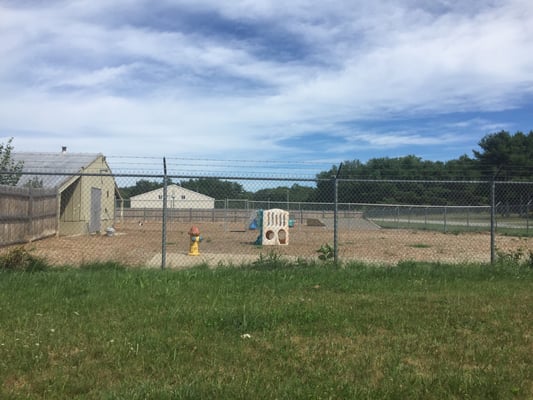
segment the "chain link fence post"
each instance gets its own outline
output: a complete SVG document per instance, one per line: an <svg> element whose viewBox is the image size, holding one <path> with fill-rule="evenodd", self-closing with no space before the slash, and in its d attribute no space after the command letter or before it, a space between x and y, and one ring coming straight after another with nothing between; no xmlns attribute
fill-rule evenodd
<svg viewBox="0 0 533 400"><path fill-rule="evenodd" d="M490 183L490 220L490 261L491 265L494 265L496 260L495 245L496 221L496 216L495 189L496 185L494 177Z"/></svg>
<svg viewBox="0 0 533 400"><path fill-rule="evenodd" d="M336 174L333 179L334 179L334 264L337 265L338 263L338 178L342 168L342 163L340 163L339 168Z"/></svg>
<svg viewBox="0 0 533 400"><path fill-rule="evenodd" d="M167 171L166 160L164 156L163 161L164 172L163 179L163 194L162 217L162 252L161 265L161 269L164 270L166 265L166 242L167 242L166 238L167 230L166 232L167 214Z"/></svg>

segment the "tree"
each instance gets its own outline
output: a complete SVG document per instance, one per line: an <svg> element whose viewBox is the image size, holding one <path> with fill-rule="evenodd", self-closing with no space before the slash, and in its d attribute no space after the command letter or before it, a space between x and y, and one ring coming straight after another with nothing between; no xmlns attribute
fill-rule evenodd
<svg viewBox="0 0 533 400"><path fill-rule="evenodd" d="M521 132L517 132L513 135L506 131L500 131L500 132L487 135L478 143L483 151L472 151L479 162L483 173L487 178L502 181L530 181L533 170L533 131L530 131L527 135ZM522 209L533 200L533 189L529 186L522 186L520 190L516 190L516 186L511 183L505 183L501 182L496 188L495 197L497 203L504 203L505 213L513 206L520 206Z"/></svg>
<svg viewBox="0 0 533 400"><path fill-rule="evenodd" d="M13 159L12 154L13 147L12 142L13 138L10 138L6 144L0 143L0 184L15 186L18 182L21 176L23 167L23 162L19 161L17 162Z"/></svg>
<svg viewBox="0 0 533 400"><path fill-rule="evenodd" d="M144 193L154 190L158 189L164 186L163 182L150 181L146 179L139 179L134 186L120 188L120 193L124 199L128 199L133 196Z"/></svg>
<svg viewBox="0 0 533 400"><path fill-rule="evenodd" d="M291 202L307 202L312 200L314 195L315 188L308 186L303 186L296 183L290 187L289 194Z"/></svg>
<svg viewBox="0 0 533 400"><path fill-rule="evenodd" d="M44 186L43 179L41 179L35 176L30 179L23 185L24 187L33 188L43 188Z"/></svg>
<svg viewBox="0 0 533 400"><path fill-rule="evenodd" d="M507 180L514 180L531 179L531 171L533 171L533 130L527 135L519 131L513 135L506 131L500 131L500 132L487 135L478 143L483 151L473 151L474 155L479 162L484 175L493 178Z"/></svg>
<svg viewBox="0 0 533 400"><path fill-rule="evenodd" d="M222 180L217 178L205 177L207 178L192 179L180 182L182 187L214 198L218 200L225 199L245 199L249 197L243 187L240 183Z"/></svg>

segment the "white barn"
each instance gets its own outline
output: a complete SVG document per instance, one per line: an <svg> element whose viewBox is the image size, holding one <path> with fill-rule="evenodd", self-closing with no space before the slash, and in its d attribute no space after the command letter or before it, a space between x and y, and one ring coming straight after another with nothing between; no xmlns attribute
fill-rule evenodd
<svg viewBox="0 0 533 400"><path fill-rule="evenodd" d="M167 208L178 209L211 209L215 208L215 199L197 192L189 190L175 184L167 185ZM141 208L159 209L163 208L163 187L155 190L130 197L131 202L129 207L138 209Z"/></svg>

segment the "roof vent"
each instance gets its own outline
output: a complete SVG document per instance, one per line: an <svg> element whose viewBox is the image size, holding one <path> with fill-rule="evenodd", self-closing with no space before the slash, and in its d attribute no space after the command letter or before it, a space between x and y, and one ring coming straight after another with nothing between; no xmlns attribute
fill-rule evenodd
<svg viewBox="0 0 533 400"><path fill-rule="evenodd" d="M61 153L64 154L67 152L67 146L62 146Z"/></svg>

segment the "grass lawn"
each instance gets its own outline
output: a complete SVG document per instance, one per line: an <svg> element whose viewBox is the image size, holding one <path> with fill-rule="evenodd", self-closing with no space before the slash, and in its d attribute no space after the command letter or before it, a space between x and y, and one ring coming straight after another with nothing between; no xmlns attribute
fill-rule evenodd
<svg viewBox="0 0 533 400"><path fill-rule="evenodd" d="M267 260L260 265L238 268L171 270L126 269L111 264L47 270L39 272L0 271L0 399L441 399L533 399L533 269L523 266L454 266L404 263L392 268L352 265L341 268L320 265L290 266L275 259L270 266Z"/></svg>
<svg viewBox="0 0 533 400"><path fill-rule="evenodd" d="M384 220L377 218L372 220L374 223L382 228L397 229L412 229L432 231L443 232L443 231L456 233L467 232L491 232L490 219L480 222L473 221L467 222L463 219L449 217L446 222L433 220L425 221L421 218L403 218L399 220L392 219ZM497 233L508 236L527 237L533 236L533 223L530 224L522 219L518 220L514 219L505 219L499 218L495 228Z"/></svg>

